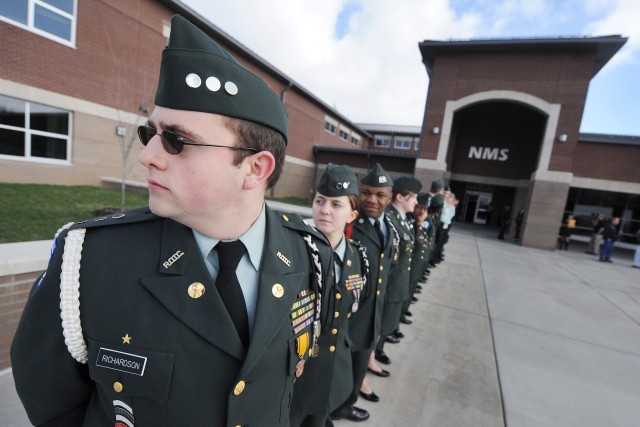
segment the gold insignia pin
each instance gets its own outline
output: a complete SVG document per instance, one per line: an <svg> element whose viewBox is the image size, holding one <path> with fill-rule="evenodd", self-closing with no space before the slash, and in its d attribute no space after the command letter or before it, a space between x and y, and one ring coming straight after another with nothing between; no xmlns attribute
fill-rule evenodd
<svg viewBox="0 0 640 427"><path fill-rule="evenodd" d="M283 220L287 222L289 221L289 217L286 215L282 215L282 218L285 219Z"/></svg>
<svg viewBox="0 0 640 427"><path fill-rule="evenodd" d="M202 283L198 282L193 282L188 288L188 294L191 298L196 299L201 297L205 292L205 287Z"/></svg>
<svg viewBox="0 0 640 427"><path fill-rule="evenodd" d="M278 251L276 255L280 260L288 266L291 267L291 261L286 257L279 251Z"/></svg>
<svg viewBox="0 0 640 427"><path fill-rule="evenodd" d="M347 263L346 263L348 267L351 267L352 266L352 262L351 260L347 260Z"/></svg>
<svg viewBox="0 0 640 427"><path fill-rule="evenodd" d="M272 286L272 294L277 298L281 298L284 294L284 289L282 285L278 283L277 283Z"/></svg>
<svg viewBox="0 0 640 427"><path fill-rule="evenodd" d="M123 344L131 344L131 339L133 338L129 336L128 333L123 337L122 336Z"/></svg>

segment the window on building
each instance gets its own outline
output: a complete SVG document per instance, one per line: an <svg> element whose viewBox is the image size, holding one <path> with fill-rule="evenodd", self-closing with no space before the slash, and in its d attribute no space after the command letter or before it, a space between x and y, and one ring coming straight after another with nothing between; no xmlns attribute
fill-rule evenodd
<svg viewBox="0 0 640 427"><path fill-rule="evenodd" d="M394 141L394 148L399 149L407 150L411 148L412 143L411 139L401 138L396 138Z"/></svg>
<svg viewBox="0 0 640 427"><path fill-rule="evenodd" d="M360 141L360 136L355 134L351 136L351 144L355 146L358 146Z"/></svg>
<svg viewBox="0 0 640 427"><path fill-rule="evenodd" d="M337 130L338 124L336 121L327 116L326 118L325 116L325 131L335 135Z"/></svg>
<svg viewBox="0 0 640 427"><path fill-rule="evenodd" d="M390 147L391 143L391 137L389 136L376 136L375 139L375 147L386 148Z"/></svg>
<svg viewBox="0 0 640 427"><path fill-rule="evenodd" d="M339 135L340 139L345 140L343 141L348 141L348 133L345 131L341 129L339 132Z"/></svg>
<svg viewBox="0 0 640 427"><path fill-rule="evenodd" d="M77 0L9 0L5 1L0 1L0 19L48 38L71 46L75 46L77 13Z"/></svg>
<svg viewBox="0 0 640 427"><path fill-rule="evenodd" d="M35 103L20 100L0 95L0 158L11 159L24 159L32 161L61 162L67 163L70 159L70 127L71 114L67 111Z"/></svg>

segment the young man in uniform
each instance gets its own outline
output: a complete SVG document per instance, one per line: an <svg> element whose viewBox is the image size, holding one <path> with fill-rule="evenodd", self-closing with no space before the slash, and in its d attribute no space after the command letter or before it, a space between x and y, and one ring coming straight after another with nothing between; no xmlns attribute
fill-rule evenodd
<svg viewBox="0 0 640 427"><path fill-rule="evenodd" d="M171 37L163 53L154 112L137 133L145 147L138 158L148 170L149 208L71 224L56 237L48 269L32 289L10 352L16 387L32 423L43 426L222 426L226 425L287 426L294 379L303 373L306 359L313 350L319 315L317 294L324 281L332 281L331 249L323 238L297 216L272 212L264 203L264 192L276 183L282 167L287 137L287 112L275 93L206 35L179 15L172 19Z"/></svg>
<svg viewBox="0 0 640 427"><path fill-rule="evenodd" d="M350 237L365 248L369 262L369 287L363 301L359 305L358 311L352 315L349 321L349 337L353 345L353 391L343 405L332 413L332 418L337 419L343 418L353 421L363 421L369 418L368 411L354 406L360 394L360 390L366 374L375 343L379 336L386 288L386 281L392 257L397 247L397 236L392 224L385 214L385 210L391 201L393 181L389 174L378 164L361 180L360 195L360 216L354 225Z"/></svg>
<svg viewBox="0 0 640 427"><path fill-rule="evenodd" d="M384 351L385 342L398 343L403 336L399 330L399 323L404 312L402 309L405 302L408 304L411 299L410 288L410 280L412 256L414 247L415 233L412 225L408 220L407 215L413 211L417 201L417 196L423 185L414 177L404 176L394 180L392 203L385 209L399 234L398 256L389 273L380 336L375 349L375 358L382 363L389 364L391 360ZM411 323L407 318L405 322Z"/></svg>

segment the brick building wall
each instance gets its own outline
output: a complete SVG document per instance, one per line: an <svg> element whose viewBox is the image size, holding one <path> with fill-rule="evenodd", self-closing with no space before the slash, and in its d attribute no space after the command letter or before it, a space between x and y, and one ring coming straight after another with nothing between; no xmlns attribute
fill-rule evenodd
<svg viewBox="0 0 640 427"><path fill-rule="evenodd" d="M420 157L427 159L436 159L440 137L429 131L435 126L442 127L446 101L459 99L478 92L494 90L508 90L531 94L548 102L562 105L558 126L559 132L569 135L566 143L554 146L549 170L570 172L588 87L592 74L594 59L594 53L577 53L570 55L566 53L492 53L480 52L476 54L467 53L463 55L443 54L438 56L431 76L423 127L426 131L422 135ZM499 123L499 116L495 121Z"/></svg>
<svg viewBox="0 0 640 427"><path fill-rule="evenodd" d="M640 146L603 143L579 142L575 154L573 165L573 172L575 176L580 177L636 183L640 183Z"/></svg>
<svg viewBox="0 0 640 427"><path fill-rule="evenodd" d="M120 148L121 141L115 134L116 125L127 126L126 142L133 138L134 149L127 160L132 169L127 176L128 180L145 182L146 172L136 161L141 147L135 138L135 127L146 120L146 115L139 110L141 106L152 109L161 57L161 52L166 43L165 27L175 13L181 13L205 30L243 65L258 75L280 96L286 93L285 104L289 114L290 140L286 155L301 161L286 168L296 173L285 173L276 189L277 195L306 195L308 188L299 182L311 182L313 171L306 162L313 162L313 144L354 148L350 143L324 131L324 122L327 115L363 136L362 131L281 73L199 17L171 3L151 0L82 0L78 4L76 48L66 46L0 20L0 36L3 61L0 65L0 94L65 109L73 113L71 164L62 165L43 162L25 162L19 159L0 159L3 182L46 183L69 185L83 184L100 185L102 176L120 177L122 158Z"/></svg>
<svg viewBox="0 0 640 427"><path fill-rule="evenodd" d="M9 352L12 340L28 295L31 288L36 279L43 272L30 272L19 274L11 274L0 277L0 370L10 367L10 357Z"/></svg>

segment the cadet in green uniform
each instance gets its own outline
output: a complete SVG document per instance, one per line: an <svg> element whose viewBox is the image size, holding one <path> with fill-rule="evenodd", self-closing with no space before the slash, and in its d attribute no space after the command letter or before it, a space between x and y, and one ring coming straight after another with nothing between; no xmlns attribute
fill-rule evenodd
<svg viewBox="0 0 640 427"><path fill-rule="evenodd" d="M391 200L393 181L389 174L377 163L376 165L361 181L359 201L360 207L360 218L355 221L350 237L365 247L370 266L369 286L357 311L349 320L349 337L353 345L352 359L353 363L353 390L345 402L338 408L332 412L332 418L337 419L343 418L355 421L363 421L369 417L368 411L354 406L367 371L369 360L380 330L387 276L393 255L397 249L397 234L392 224L385 214L385 210Z"/></svg>
<svg viewBox="0 0 640 427"><path fill-rule="evenodd" d="M444 203L444 196L441 194L437 194L431 197L428 209L429 215L428 213L427 221L429 225L427 229L427 239L429 243L428 250L426 254L428 261L428 266L432 266L431 262L437 243L437 231L440 224L440 217Z"/></svg>
<svg viewBox="0 0 640 427"><path fill-rule="evenodd" d="M303 373L305 361L312 350L320 316L317 290L334 279L331 250L325 238L294 215L273 212L264 203L264 191L274 185L282 167L287 136L287 114L276 93L184 18L177 16L172 19L171 36L163 54L154 110L147 124L138 129L144 147L139 160L148 170L149 208L73 224L57 235L47 271L35 284L27 302L10 352L17 391L33 424L44 426L266 426L287 426L294 380Z"/></svg>
<svg viewBox="0 0 640 427"><path fill-rule="evenodd" d="M331 424L329 412L344 402L353 389L351 351L351 344L348 337L348 320L352 314L357 312L368 278L368 262L363 249L345 237L345 228L358 217L358 191L356 177L350 167L329 164L321 177L312 206L314 224L328 239L333 249L336 277L334 286L325 285L322 291L322 332L319 338L319 355L306 365L304 375L295 382L291 414L291 427L303 426L310 427L324 427Z"/></svg>
<svg viewBox="0 0 640 427"><path fill-rule="evenodd" d="M415 238L414 251L412 256L410 284L410 296L418 292L418 284L427 267L428 262L427 255L429 244L427 230L424 225L428 215L428 205L431 197L429 193L420 193L417 197L417 203L411 215L413 223ZM403 315L408 316L413 316L409 309L410 301L403 304Z"/></svg>
<svg viewBox="0 0 640 427"><path fill-rule="evenodd" d="M423 185L413 177L405 176L394 180L392 201L386 211L398 232L399 238L397 262L391 268L389 273L382 320L381 335L377 343L375 351L376 360L386 363L391 361L384 351L385 342L397 343L400 339L398 332L400 319L402 314L403 303L410 301L410 280L412 256L414 247L415 233L407 218L407 214L413 212L414 208L417 203L416 197Z"/></svg>

